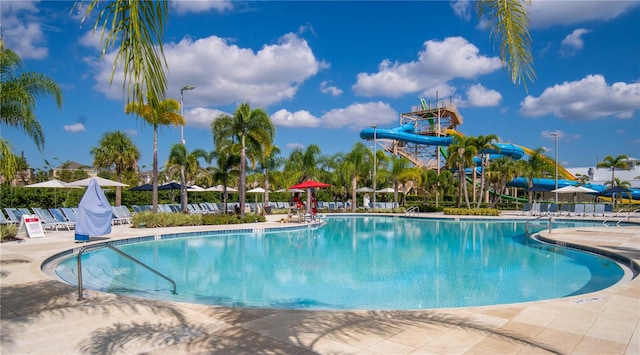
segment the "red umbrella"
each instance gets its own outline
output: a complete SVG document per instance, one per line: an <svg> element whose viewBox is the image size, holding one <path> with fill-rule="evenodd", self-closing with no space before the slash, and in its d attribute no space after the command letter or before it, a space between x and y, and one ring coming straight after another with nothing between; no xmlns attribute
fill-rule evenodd
<svg viewBox="0 0 640 355"><path fill-rule="evenodd" d="M313 180L308 180L292 186L288 188L291 189L304 189L319 188L328 187L332 185L326 183L320 182ZM311 212L311 194L307 192L307 205L306 203L307 212Z"/></svg>
<svg viewBox="0 0 640 355"><path fill-rule="evenodd" d="M320 182L313 180L307 180L295 185L289 187L289 189L299 189L318 188L328 187L332 185L326 183Z"/></svg>

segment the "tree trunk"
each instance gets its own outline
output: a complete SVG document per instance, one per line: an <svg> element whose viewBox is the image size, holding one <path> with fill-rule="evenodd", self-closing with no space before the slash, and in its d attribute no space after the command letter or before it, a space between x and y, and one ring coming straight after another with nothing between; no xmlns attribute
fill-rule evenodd
<svg viewBox="0 0 640 355"><path fill-rule="evenodd" d="M240 210L240 216L243 217L245 216L245 203L246 195L245 197L246 183L246 154L245 141L245 137L243 134L242 139L241 157L240 168L240 183L239 190Z"/></svg>
<svg viewBox="0 0 640 355"><path fill-rule="evenodd" d="M154 125L154 137L153 160L153 166L152 189L152 212L157 214L158 208L158 164L157 133L157 125Z"/></svg>

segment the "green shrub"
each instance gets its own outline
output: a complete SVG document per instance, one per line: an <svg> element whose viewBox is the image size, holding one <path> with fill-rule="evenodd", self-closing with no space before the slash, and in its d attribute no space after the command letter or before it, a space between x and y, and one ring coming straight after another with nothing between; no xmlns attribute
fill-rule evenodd
<svg viewBox="0 0 640 355"><path fill-rule="evenodd" d="M1 225L0 228L0 240L5 241L14 239L17 233L18 229L18 227L14 224L10 224L6 225Z"/></svg>
<svg viewBox="0 0 640 355"><path fill-rule="evenodd" d="M154 213L147 211L134 214L131 223L134 228L155 228L181 226L214 225L234 224L264 222L267 220L264 216L252 214L246 214L244 219L237 215L225 214L207 214L203 215L199 214L167 213Z"/></svg>
<svg viewBox="0 0 640 355"><path fill-rule="evenodd" d="M483 216L499 216L501 213L500 209L488 208L471 209L465 208L444 208L444 215L460 215Z"/></svg>

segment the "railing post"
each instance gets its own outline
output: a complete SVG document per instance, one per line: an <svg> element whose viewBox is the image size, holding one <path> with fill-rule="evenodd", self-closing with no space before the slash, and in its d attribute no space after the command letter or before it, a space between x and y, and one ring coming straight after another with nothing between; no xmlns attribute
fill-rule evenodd
<svg viewBox="0 0 640 355"><path fill-rule="evenodd" d="M85 248L83 247L82 247L79 252L77 258L77 263L78 283L78 301L83 301L84 299L83 295L82 276L82 269L81 256Z"/></svg>

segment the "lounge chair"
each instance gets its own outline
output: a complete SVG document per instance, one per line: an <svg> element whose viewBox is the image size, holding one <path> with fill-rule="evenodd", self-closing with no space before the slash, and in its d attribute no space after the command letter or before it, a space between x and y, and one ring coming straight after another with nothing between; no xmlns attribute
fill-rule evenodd
<svg viewBox="0 0 640 355"><path fill-rule="evenodd" d="M130 221L129 217L125 216L122 211L121 212L120 206L111 206L112 212L112 224L114 225L118 224L122 225L126 223L129 223Z"/></svg>
<svg viewBox="0 0 640 355"><path fill-rule="evenodd" d="M5 210L9 219L12 223L20 223L20 222L22 218L22 214L18 209L14 208L5 208Z"/></svg>
<svg viewBox="0 0 640 355"><path fill-rule="evenodd" d="M547 210L546 214L550 216L552 215L554 216L558 215L558 205L556 204L549 204Z"/></svg>
<svg viewBox="0 0 640 355"><path fill-rule="evenodd" d="M584 216L585 214L585 205L583 204L576 204L572 215L577 216Z"/></svg>
<svg viewBox="0 0 640 355"><path fill-rule="evenodd" d="M72 222L67 219L64 214L60 208L50 208L49 211L56 221L61 225L67 228L67 230L72 230L70 229L75 228L75 222Z"/></svg>
<svg viewBox="0 0 640 355"><path fill-rule="evenodd" d="M56 230L57 231L59 226L67 227L64 224L57 222L48 210L40 208L32 208L33 212L38 216L44 229Z"/></svg>
<svg viewBox="0 0 640 355"><path fill-rule="evenodd" d="M594 211L593 215L596 216L604 216L605 214L605 205L603 204L596 204L594 207Z"/></svg>
<svg viewBox="0 0 640 355"><path fill-rule="evenodd" d="M587 216L594 216L595 214L595 205L593 204L585 204L584 214L582 215Z"/></svg>
<svg viewBox="0 0 640 355"><path fill-rule="evenodd" d="M0 225L12 224L16 224L17 222L7 219L7 218L1 210L0 212Z"/></svg>
<svg viewBox="0 0 640 355"><path fill-rule="evenodd" d="M76 223L77 221L77 212L72 208L67 208L61 208L62 212L66 218L69 222Z"/></svg>

